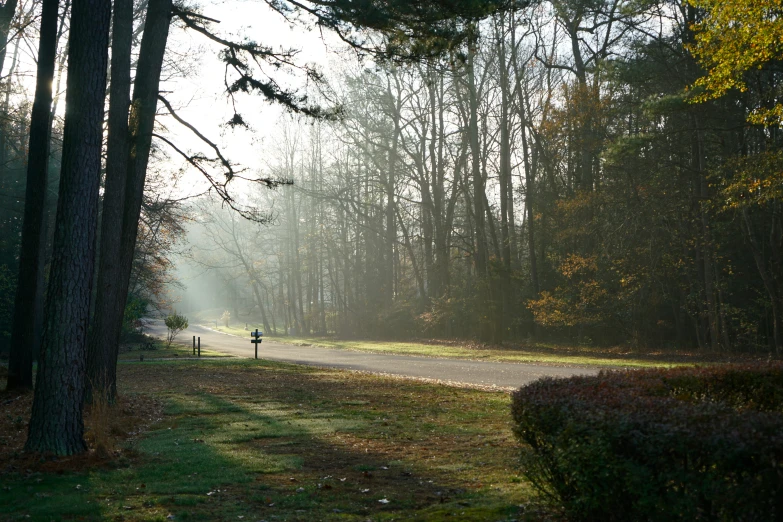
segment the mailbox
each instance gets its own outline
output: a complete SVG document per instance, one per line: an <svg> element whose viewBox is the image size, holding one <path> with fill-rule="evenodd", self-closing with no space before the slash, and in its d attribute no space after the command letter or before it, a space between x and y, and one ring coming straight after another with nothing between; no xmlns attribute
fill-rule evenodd
<svg viewBox="0 0 783 522"><path fill-rule="evenodd" d="M251 342L255 347L255 359L259 358L258 357L258 344L263 342L263 338L262 340L263 333L257 329L253 332L250 332L251 338Z"/></svg>

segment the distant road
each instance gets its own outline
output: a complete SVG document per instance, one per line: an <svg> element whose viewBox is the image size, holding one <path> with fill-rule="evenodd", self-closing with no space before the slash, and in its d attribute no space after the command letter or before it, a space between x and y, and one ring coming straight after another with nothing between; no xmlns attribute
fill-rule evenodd
<svg viewBox="0 0 783 522"><path fill-rule="evenodd" d="M406 377L434 380L449 383L458 383L488 387L515 388L529 383L542 377L567 377L575 375L590 375L598 373L598 368L566 367L504 362L488 362L468 360L368 353L359 351L340 350L314 346L297 346L265 340L259 346L259 358L315 366L378 373ZM249 334L244 338L220 332L198 325L192 325L180 334L177 340L191 340L193 335L201 337L201 347L241 357L254 358L254 347L250 342ZM161 320L147 322L147 332L158 337L165 337L166 328Z"/></svg>

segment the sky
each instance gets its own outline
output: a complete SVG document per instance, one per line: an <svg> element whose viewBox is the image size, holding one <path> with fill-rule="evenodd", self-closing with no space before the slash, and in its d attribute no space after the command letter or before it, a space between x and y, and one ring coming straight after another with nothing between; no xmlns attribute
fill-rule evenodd
<svg viewBox="0 0 783 522"><path fill-rule="evenodd" d="M245 175L250 176L262 170L270 144L281 118L289 116L279 106L271 105L258 95L237 95L237 110L249 125L249 130L231 130L223 124L233 115L231 103L225 94L224 75L225 68L218 58L219 46L200 34L184 28L180 22L171 28L167 50L168 65L161 83L161 92L173 105L181 117L198 128L205 136L219 145L226 157L248 169ZM220 21L210 27L223 38L236 41L252 40L276 48L294 48L299 50L298 63L315 63L328 73L352 58L360 66L354 55L335 35L307 29L306 24L291 24L269 8L264 0L232 0L228 1L207 0L198 3L202 14ZM27 31L28 37L19 42L15 72L19 74L23 91L19 93L31 102L34 93L37 50L37 31L41 20L37 17ZM212 153L193 133L169 117L163 116L157 120L166 127L165 132L180 149L190 152ZM177 183L172 192L175 197L199 194L209 187L202 175L191 168ZM295 76L276 71L274 77L287 87L303 87L302 75ZM185 164L173 151L169 151L171 160L164 168L174 172ZM65 76L60 83L60 100L56 111L61 118L64 114ZM8 75L16 46L12 43L8 50L3 74ZM33 0L21 0L21 11L29 11ZM243 192L242 182L238 181L234 190Z"/></svg>
<svg viewBox="0 0 783 522"><path fill-rule="evenodd" d="M179 64L186 64L193 70L187 77L171 78L162 83L161 90L172 103L181 117L195 126L210 139L220 145L226 157L248 169L247 176L262 170L276 129L281 119L291 117L278 106L269 104L258 95L241 95L237 97L237 110L249 125L251 130L232 130L223 124L233 115L232 104L225 95L224 74L225 69L218 57L219 46L196 32L183 30L181 26L171 29L168 55ZM223 38L241 41L245 38L277 48L295 48L300 50L299 63L315 63L326 72L333 71L347 54L350 59L357 60L334 35L308 30L300 24L292 27L278 14L272 11L263 1L239 0L228 2L211 2L202 4L202 13L221 22L212 26ZM193 134L169 117L159 118L179 143L193 151L209 152ZM178 185L177 192L182 194L203 192L208 186L199 172L189 172ZM275 78L288 80L282 84L291 87L302 87L302 75L294 76L275 71ZM238 181L234 190L243 191L242 182Z"/></svg>

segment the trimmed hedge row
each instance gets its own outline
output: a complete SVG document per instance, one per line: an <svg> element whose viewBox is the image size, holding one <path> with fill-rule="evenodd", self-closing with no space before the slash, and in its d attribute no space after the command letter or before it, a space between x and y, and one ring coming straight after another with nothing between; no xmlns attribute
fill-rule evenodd
<svg viewBox="0 0 783 522"><path fill-rule="evenodd" d="M571 520L695 520L758 521L783 520L783 363L618 372L603 372L597 376L539 380L513 393L512 412L517 436L529 446L523 454L523 472L541 492L559 502Z"/></svg>

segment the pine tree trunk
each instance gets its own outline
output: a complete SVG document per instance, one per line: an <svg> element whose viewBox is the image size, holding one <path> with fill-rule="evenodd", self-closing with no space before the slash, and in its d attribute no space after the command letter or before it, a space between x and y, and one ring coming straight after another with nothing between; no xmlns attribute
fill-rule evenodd
<svg viewBox="0 0 783 522"><path fill-rule="evenodd" d="M5 60L9 33L10 29L16 10L18 4L18 0L8 0L0 9L0 72L2 72ZM54 5L55 16L56 18L57 5ZM42 13L42 29L43 27L43 11ZM41 50L40 41L39 43L39 51ZM50 5L48 9L52 9Z"/></svg>
<svg viewBox="0 0 783 522"><path fill-rule="evenodd" d="M100 248L95 314L89 336L87 358L87 387L86 401L92 401L94 392L105 394L108 401L113 402L116 396L116 348L121 330L125 302L117 295L120 291L119 282L121 277L119 261L124 199L127 177L129 142L128 129L128 111L130 104L131 79L130 75L133 21L133 0L114 0L110 96L105 187L101 225Z"/></svg>
<svg viewBox="0 0 783 522"><path fill-rule="evenodd" d="M115 291L105 295L101 308L96 307L95 317L104 316L101 320L106 323L100 327L101 335L112 344L106 348L106 357L100 359L108 365L103 369L97 367L93 370L99 378L107 377L107 389L113 397L116 393L116 369L119 337L124 309L127 298L134 255L148 162L159 91L160 75L169 31L172 2L168 0L150 0L141 43L128 124L129 147L122 213L121 230L115 224L112 232L102 228L102 233L120 237L116 269Z"/></svg>
<svg viewBox="0 0 783 522"><path fill-rule="evenodd" d="M37 351L35 341L40 338L35 331L41 326L36 321L36 307L42 295L45 239L45 207L51 127L52 84L54 75L57 39L58 0L45 0L42 5L41 24L37 70L36 89L30 124L30 137L22 237L19 264L19 274L16 292L9 359L8 389L32 388L32 371L33 353ZM4 28L0 25L0 34Z"/></svg>
<svg viewBox="0 0 783 522"><path fill-rule="evenodd" d="M111 6L110 0L75 0L73 6L69 52L65 120L59 196L40 360L28 436L25 451L68 455L85 451L82 412L85 372L86 347L91 289L93 280L95 238L96 234L101 161L102 135Z"/></svg>

